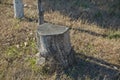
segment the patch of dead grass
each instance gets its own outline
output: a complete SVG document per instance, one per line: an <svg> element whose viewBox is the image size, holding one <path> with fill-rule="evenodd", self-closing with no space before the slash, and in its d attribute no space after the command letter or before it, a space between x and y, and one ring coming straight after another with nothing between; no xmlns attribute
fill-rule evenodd
<svg viewBox="0 0 120 80"><path fill-rule="evenodd" d="M54 76L54 74L52 77L50 76L46 78L46 76L42 76L38 74L40 70L39 70L38 66L37 69L34 65L34 59L28 57L34 55L36 51L35 44L35 35L37 24L38 23L34 20L37 20L37 13L36 9L32 8L25 8L25 16L28 18L24 18L20 20L18 19L14 19L13 12L13 6L8 6L4 4L0 4L0 20L1 18L0 25L0 65L3 65L1 66L0 67L0 79L5 80L3 79L11 80L9 79L14 79L14 80L19 78L20 79L27 80L25 79L34 80L42 79L45 80L52 80ZM82 21L81 19L76 20L72 20L69 16L61 14L59 11L48 11L50 12L45 12L45 21L55 24L57 24L67 26L71 28L70 31L71 43L74 49L77 53L88 55L96 58L99 59L105 60L107 62L114 64L120 65L120 38L114 39L115 38L110 39L109 36L104 37L99 35L95 35L92 33L98 34L102 34L109 35L109 33L113 32L113 30L104 28L102 28L94 23L91 24L86 21ZM17 49L18 53L22 53L22 57L20 54L19 58L15 58L15 60L11 63L13 64L9 64L4 58L9 59L10 56L6 56L5 53L9 53L5 51L7 51L7 49L11 49L10 47L12 46L24 44L24 42L28 42L28 45L26 46L21 47L21 50ZM28 58L31 60L26 61L26 58ZM33 42L34 46L33 48L32 44ZM34 70L34 66L36 68L36 70ZM117 30L118 33L120 30ZM78 29L82 29L82 31L80 30ZM14 52L13 50L12 55ZM27 0L26 0L26 4L27 2ZM87 31L87 32L85 31L86 29ZM33 68L30 67L33 66ZM65 76L67 75L62 75ZM32 43L31 41L32 39Z"/></svg>

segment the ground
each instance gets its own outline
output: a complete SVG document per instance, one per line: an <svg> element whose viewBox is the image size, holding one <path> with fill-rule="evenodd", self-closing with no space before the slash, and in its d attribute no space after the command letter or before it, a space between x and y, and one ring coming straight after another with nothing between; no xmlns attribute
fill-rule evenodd
<svg viewBox="0 0 120 80"><path fill-rule="evenodd" d="M48 67L36 65L36 58L35 56L38 51L37 49L36 42L36 31L38 23L37 24L38 19L37 8L36 0L31 1L29 0L23 0L26 5L24 8L25 16L24 18L20 19L16 19L14 18L13 9L13 5L11 0L0 1L0 56L0 80L53 80L56 78L61 78L61 80L120 80L120 22L120 5L119 7L120 1L118 0L103 0L99 1L95 0L85 0L87 1L81 0L68 0L68 2L63 0L60 1L56 0L44 0L45 18L45 22L66 26L70 28L70 29L71 47L72 45L74 51L73 52L76 56L77 64L62 72L61 72L60 76L55 76L58 74L54 73L51 74L51 72Z"/></svg>

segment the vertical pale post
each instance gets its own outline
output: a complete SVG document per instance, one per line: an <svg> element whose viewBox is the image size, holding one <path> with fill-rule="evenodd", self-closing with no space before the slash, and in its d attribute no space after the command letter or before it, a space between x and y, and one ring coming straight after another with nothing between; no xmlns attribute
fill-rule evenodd
<svg viewBox="0 0 120 80"><path fill-rule="evenodd" d="M21 0L13 0L14 6L14 17L16 18L20 18L24 17L24 10L23 1Z"/></svg>
<svg viewBox="0 0 120 80"><path fill-rule="evenodd" d="M38 21L39 25L43 24L44 22L44 13L42 5L42 1L40 0L38 0L38 13L39 17Z"/></svg>

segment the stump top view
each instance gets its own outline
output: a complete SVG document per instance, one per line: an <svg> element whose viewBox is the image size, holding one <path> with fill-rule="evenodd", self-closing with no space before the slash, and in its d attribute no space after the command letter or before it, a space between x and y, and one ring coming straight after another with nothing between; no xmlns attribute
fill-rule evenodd
<svg viewBox="0 0 120 80"><path fill-rule="evenodd" d="M54 25L49 23L45 23L43 24L38 26L38 34L43 35L57 35L65 33L69 28L67 27L56 25Z"/></svg>

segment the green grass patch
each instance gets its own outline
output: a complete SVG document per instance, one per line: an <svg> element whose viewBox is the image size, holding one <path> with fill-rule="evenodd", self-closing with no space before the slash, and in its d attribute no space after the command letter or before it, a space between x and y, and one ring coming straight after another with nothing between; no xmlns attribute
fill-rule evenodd
<svg viewBox="0 0 120 80"><path fill-rule="evenodd" d="M120 31L116 31L114 32L110 32L108 36L109 39L119 39L120 37Z"/></svg>
<svg viewBox="0 0 120 80"><path fill-rule="evenodd" d="M28 62L29 62L30 65L33 69L34 67L34 63L35 65L36 61L35 57L34 57L36 53L37 53L36 44L34 40L29 40L28 42L24 42L19 44L10 46L6 49L5 54L6 59L9 60L13 61L21 59L24 57L27 59L24 59ZM33 57L31 57L32 55Z"/></svg>
<svg viewBox="0 0 120 80"><path fill-rule="evenodd" d="M18 51L20 50L15 46L10 46L6 51L5 53L7 58L10 59L14 59L18 58L21 54L22 53Z"/></svg>

